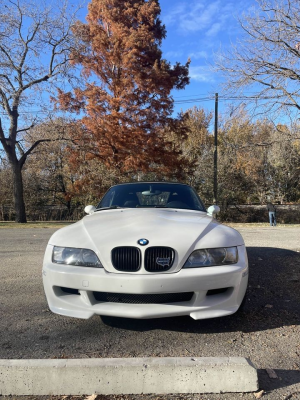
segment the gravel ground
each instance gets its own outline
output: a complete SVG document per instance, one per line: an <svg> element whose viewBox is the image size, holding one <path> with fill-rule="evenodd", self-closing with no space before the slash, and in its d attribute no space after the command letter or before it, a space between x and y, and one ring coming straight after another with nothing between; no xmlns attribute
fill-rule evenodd
<svg viewBox="0 0 300 400"><path fill-rule="evenodd" d="M250 269L249 288L245 310L229 317L207 320L195 321L188 317L184 317L148 320L133 320L117 318L101 318L96 316L88 320L82 320L59 316L49 312L43 291L41 273L43 254L46 244L54 229L46 228L0 229L0 270L1 274L0 309L1 318L0 341L0 359L52 358L141 357L189 356L193 357L232 356L249 357L258 369L260 390L264 390L263 398L271 400L300 399L300 231L300 227L241 227L237 228L242 234L247 245ZM164 396L151 395L111 396L97 396L97 400L164 400L169 399L196 400L217 400L256 399L253 393L246 394L172 395ZM50 399L57 400L61 397L27 397L14 397L19 400ZM274 369L278 378L270 378L266 369ZM79 397L66 396L64 400L79 399Z"/></svg>

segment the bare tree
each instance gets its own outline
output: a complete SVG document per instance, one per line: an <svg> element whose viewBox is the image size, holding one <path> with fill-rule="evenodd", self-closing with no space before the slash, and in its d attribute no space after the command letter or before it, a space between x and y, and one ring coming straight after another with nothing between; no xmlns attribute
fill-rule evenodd
<svg viewBox="0 0 300 400"><path fill-rule="evenodd" d="M69 56L72 45L72 38L71 29L75 19L76 11L72 13L66 3L60 2L48 4L43 2L36 2L4 0L0 0L0 141L10 165L13 176L14 198L16 217L16 222L26 223L26 215L23 194L22 167L30 153L42 142L49 139L37 139L29 148L22 145L22 139L24 132L31 128L38 122L39 116L42 116L45 109L49 110L49 96L45 93L56 81L60 84L66 79L70 61ZM58 82L59 75L63 78Z"/></svg>
<svg viewBox="0 0 300 400"><path fill-rule="evenodd" d="M240 20L240 24L245 34L228 53L219 54L216 60L217 68L223 72L227 82L225 86L227 93L241 94L247 88L252 88L256 94L247 97L255 101L260 100L259 105L265 107L265 111L272 111L276 113L290 109L294 110L293 115L297 114L300 109L300 66L299 62L300 52L300 2L291 0L257 0L258 9Z"/></svg>

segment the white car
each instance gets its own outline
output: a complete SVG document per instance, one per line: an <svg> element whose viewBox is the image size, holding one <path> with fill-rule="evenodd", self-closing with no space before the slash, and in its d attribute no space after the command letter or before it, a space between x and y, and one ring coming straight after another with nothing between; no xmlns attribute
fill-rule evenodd
<svg viewBox="0 0 300 400"><path fill-rule="evenodd" d="M78 222L58 230L50 239L46 249L43 266L43 284L49 307L54 313L84 319L97 315L133 318L153 318L190 315L194 320L224 316L235 313L239 308L244 298L248 281L248 263L245 245L242 237L237 231L218 222L214 217L219 210L218 206L211 206L207 212L195 191L188 185L173 183L138 182L117 185L110 188L96 208L88 205L85 210L88 215Z"/></svg>

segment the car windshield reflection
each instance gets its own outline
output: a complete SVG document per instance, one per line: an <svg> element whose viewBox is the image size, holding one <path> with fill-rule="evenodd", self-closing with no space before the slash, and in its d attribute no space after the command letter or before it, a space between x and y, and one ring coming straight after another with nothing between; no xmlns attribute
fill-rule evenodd
<svg viewBox="0 0 300 400"><path fill-rule="evenodd" d="M97 206L97 211L101 209L108 209L120 207L125 208L171 208L193 210L205 212L205 207L195 191L190 186L176 183L134 183L122 184L111 187Z"/></svg>

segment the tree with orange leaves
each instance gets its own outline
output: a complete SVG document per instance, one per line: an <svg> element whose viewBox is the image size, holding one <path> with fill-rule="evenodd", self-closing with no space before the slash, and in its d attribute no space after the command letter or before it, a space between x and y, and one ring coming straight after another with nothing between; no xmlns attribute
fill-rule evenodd
<svg viewBox="0 0 300 400"><path fill-rule="evenodd" d="M166 35L166 31L159 18L160 8L158 0L92 0L88 8L87 24L78 23L74 29L75 35L81 39L81 45L74 56L75 62L82 67L83 86L69 93L59 92L59 99L62 109L85 114L80 122L84 127L80 143L84 143L90 156L99 159L112 169L116 167L121 171L146 171L158 164L164 164L165 170L176 168L176 158L179 153L172 142L167 142L164 127L172 125L176 129L177 121L171 117L173 109L173 99L170 93L172 89L183 89L189 82L188 73L189 61L184 65L177 63L173 66L162 57L161 44Z"/></svg>

